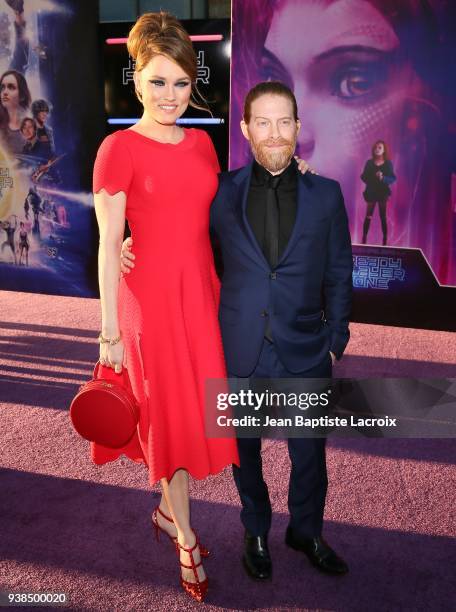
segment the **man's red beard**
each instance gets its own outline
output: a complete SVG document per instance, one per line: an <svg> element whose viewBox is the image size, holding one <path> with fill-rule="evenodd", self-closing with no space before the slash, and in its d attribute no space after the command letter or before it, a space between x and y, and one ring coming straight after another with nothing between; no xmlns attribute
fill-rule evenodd
<svg viewBox="0 0 456 612"><path fill-rule="evenodd" d="M271 172L277 172L285 168L289 163L295 151L296 145L296 138L293 142L282 138L274 141L270 140L266 140L255 143L253 139L250 139L250 143L253 155L258 162L261 165ZM278 145L285 145L277 148L267 146L271 144Z"/></svg>

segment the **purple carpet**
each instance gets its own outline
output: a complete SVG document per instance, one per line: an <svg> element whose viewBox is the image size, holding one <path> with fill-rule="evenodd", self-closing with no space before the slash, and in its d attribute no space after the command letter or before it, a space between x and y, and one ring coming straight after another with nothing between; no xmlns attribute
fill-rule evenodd
<svg viewBox="0 0 456 612"><path fill-rule="evenodd" d="M210 590L205 604L195 604L179 590L177 558L169 541L154 542L149 515L158 497L158 489L149 489L145 468L124 460L98 468L89 461L88 446L71 428L67 408L78 386L88 378L97 355L96 335L99 328L98 301L0 291L0 425L1 429L0 462L0 591L67 592L71 610L167 611L195 609L224 610L335 610L339 611L456 610L456 444L451 440L329 439L327 452L329 484L323 536L350 564L350 573L343 577L329 577L316 572L303 555L286 548L283 539L288 517L286 505L289 464L286 446L282 441L265 440L263 464L275 513L269 543L275 568L272 583L254 583L246 577L240 563L242 534L237 494L229 470L203 481L193 481L191 486L193 523L214 555L204 564L210 579ZM354 324L347 354L334 372L336 376L373 376L456 377L456 334Z"/></svg>

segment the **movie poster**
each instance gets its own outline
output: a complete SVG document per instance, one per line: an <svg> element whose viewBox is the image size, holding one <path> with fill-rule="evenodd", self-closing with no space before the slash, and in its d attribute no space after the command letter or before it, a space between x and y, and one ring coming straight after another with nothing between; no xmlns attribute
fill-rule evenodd
<svg viewBox="0 0 456 612"><path fill-rule="evenodd" d="M417 281L417 269L403 268L406 257L396 256L406 248L420 249L440 285L456 285L456 211L453 186L456 169L456 73L454 69L455 47L455 3L442 0L329 0L325 1L269 0L233 0L232 62L230 136L230 169L240 167L250 161L249 148L239 129L245 93L258 81L278 80L287 84L296 94L302 126L298 138L298 153L320 174L341 182L349 217L352 239L366 275L353 279L361 283L374 277L384 282L373 286L378 290L375 295L381 297L382 290L396 286L397 292ZM373 156L372 147L379 140L384 141L392 172L380 174L367 163Z"/></svg>
<svg viewBox="0 0 456 612"><path fill-rule="evenodd" d="M97 67L96 31L98 11L96 3L42 0L0 0L0 288L56 294L88 296L96 292L92 273L95 238L90 176L94 149L103 129L102 114L102 94Z"/></svg>

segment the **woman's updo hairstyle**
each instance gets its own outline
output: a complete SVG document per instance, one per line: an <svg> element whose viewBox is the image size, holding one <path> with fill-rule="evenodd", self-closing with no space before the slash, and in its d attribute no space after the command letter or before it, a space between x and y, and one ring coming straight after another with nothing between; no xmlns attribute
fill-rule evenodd
<svg viewBox="0 0 456 612"><path fill-rule="evenodd" d="M127 42L127 48L130 55L135 61L135 70L139 73L155 55L162 55L179 65L182 70L190 77L192 85L192 95L189 103L192 107L208 111L207 103L199 92L196 85L197 73L197 57L189 36L179 21L169 13L162 11L154 13L146 13L140 16L130 31ZM204 105L198 104L197 96ZM136 96L141 101L137 91Z"/></svg>

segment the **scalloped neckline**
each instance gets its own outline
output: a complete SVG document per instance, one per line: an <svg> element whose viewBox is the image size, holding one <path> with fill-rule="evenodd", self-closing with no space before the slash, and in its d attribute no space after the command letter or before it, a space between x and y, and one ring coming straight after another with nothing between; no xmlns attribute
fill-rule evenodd
<svg viewBox="0 0 456 612"><path fill-rule="evenodd" d="M135 134L149 142L160 145L176 147L188 142L190 137L190 130L187 128L182 128L184 131L184 138L177 143L171 143L163 142L147 136L141 133L130 128L127 128L122 131L129 132Z"/></svg>

